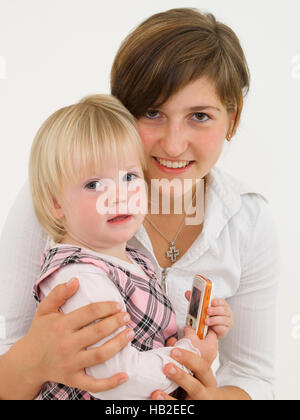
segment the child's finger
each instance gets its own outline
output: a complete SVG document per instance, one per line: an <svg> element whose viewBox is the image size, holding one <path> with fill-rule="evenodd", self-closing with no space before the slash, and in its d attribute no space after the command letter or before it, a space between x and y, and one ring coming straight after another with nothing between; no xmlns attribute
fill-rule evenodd
<svg viewBox="0 0 300 420"><path fill-rule="evenodd" d="M218 307L209 307L207 311L207 314L210 316L214 316L218 315L220 316L224 316L226 315L226 311L224 307L220 306Z"/></svg>
<svg viewBox="0 0 300 420"><path fill-rule="evenodd" d="M167 342L167 347L173 347L176 343L178 340L175 338L174 337L170 338Z"/></svg>
<svg viewBox="0 0 300 420"><path fill-rule="evenodd" d="M185 326L184 329L184 336L187 337L193 336L197 334L196 333L191 327L187 326Z"/></svg>
<svg viewBox="0 0 300 420"><path fill-rule="evenodd" d="M211 303L211 304L213 307L222 306L229 306L227 302L225 301L227 300L221 299L213 299Z"/></svg>
<svg viewBox="0 0 300 420"><path fill-rule="evenodd" d="M219 306L215 307L209 307L207 311L207 314L210 316L215 316L217 315L222 316L233 317L233 315L230 307L228 306Z"/></svg>
<svg viewBox="0 0 300 420"><path fill-rule="evenodd" d="M224 326L213 326L215 327L210 327L213 332L217 335L218 339L221 339L225 337L228 332L228 328Z"/></svg>
<svg viewBox="0 0 300 420"><path fill-rule="evenodd" d="M186 291L185 294L186 299L189 301L190 301L191 295L191 291Z"/></svg>
<svg viewBox="0 0 300 420"><path fill-rule="evenodd" d="M218 325L220 326L231 327L231 318L227 317L217 316L213 316L215 317L210 317L205 320L206 325L210 326L214 326Z"/></svg>

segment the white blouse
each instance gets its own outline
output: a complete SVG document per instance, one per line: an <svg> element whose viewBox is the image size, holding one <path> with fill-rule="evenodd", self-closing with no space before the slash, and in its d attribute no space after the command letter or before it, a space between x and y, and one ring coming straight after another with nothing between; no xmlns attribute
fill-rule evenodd
<svg viewBox="0 0 300 420"><path fill-rule="evenodd" d="M280 265L279 258L279 242L276 227L268 205L264 197L218 168L213 168L206 177L205 217L203 230L187 252L168 269L167 278L168 294L176 313L179 335L182 336L187 308L184 292L191 289L194 274L199 273L210 279L214 284L216 297L226 299L234 313L234 325L231 331L219 344L219 356L220 366L216 373L219 386L236 386L246 391L252 399L273 399L275 346L276 299ZM34 215L28 184L26 184L20 193L8 217L0 239L0 318L6 322L6 337L0 336L0 354L5 353L11 345L26 334L30 326L35 310L35 303L32 296L32 288L40 269L40 255L45 246L46 239ZM162 271L154 255L151 242L142 225L135 237L130 240L128 244L138 248L154 261L159 279Z"/></svg>

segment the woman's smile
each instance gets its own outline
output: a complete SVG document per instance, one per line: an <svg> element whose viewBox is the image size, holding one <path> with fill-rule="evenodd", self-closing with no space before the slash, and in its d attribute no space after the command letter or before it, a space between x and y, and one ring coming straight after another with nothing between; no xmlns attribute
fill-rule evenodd
<svg viewBox="0 0 300 420"><path fill-rule="evenodd" d="M206 175L218 160L222 152L225 137L234 117L220 101L214 84L208 78L203 77L195 81L191 82L172 96L156 110L149 111L138 120L138 128L146 150L149 165L146 172L146 179L154 179L171 176L189 178L195 182ZM195 110L207 112L208 118L195 121Z"/></svg>
<svg viewBox="0 0 300 420"><path fill-rule="evenodd" d="M185 173L194 165L195 161L173 161L165 159L161 159L156 157L153 157L153 161L159 170L167 174L179 175L180 174Z"/></svg>

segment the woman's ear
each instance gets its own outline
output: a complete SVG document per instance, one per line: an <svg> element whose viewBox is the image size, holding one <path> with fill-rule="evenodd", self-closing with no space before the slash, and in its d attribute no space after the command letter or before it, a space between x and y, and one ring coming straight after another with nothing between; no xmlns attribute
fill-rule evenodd
<svg viewBox="0 0 300 420"><path fill-rule="evenodd" d="M61 206L57 200L57 199L53 197L52 199L53 201L53 217L60 220L64 218L64 214L63 210Z"/></svg>
<svg viewBox="0 0 300 420"><path fill-rule="evenodd" d="M230 135L230 139L231 138L235 135L239 125L244 103L243 97L241 97L239 102L235 105L233 110L230 113L230 126L228 134Z"/></svg>
<svg viewBox="0 0 300 420"><path fill-rule="evenodd" d="M226 137L227 141L229 141L230 143L231 138L235 135L239 121L239 117L240 117L238 108L236 106L235 109L228 111L229 121L229 125Z"/></svg>

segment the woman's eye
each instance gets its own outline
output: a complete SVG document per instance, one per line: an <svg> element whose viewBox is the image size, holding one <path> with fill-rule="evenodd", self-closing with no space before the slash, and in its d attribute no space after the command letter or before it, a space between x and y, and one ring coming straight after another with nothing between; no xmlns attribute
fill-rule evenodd
<svg viewBox="0 0 300 420"><path fill-rule="evenodd" d="M199 122L204 122L210 119L210 118L207 114L200 112L196 113L194 113L193 116L193 120Z"/></svg>
<svg viewBox="0 0 300 420"><path fill-rule="evenodd" d="M159 118L160 114L159 111L153 110L148 110L145 115L146 118L151 119L155 119Z"/></svg>

